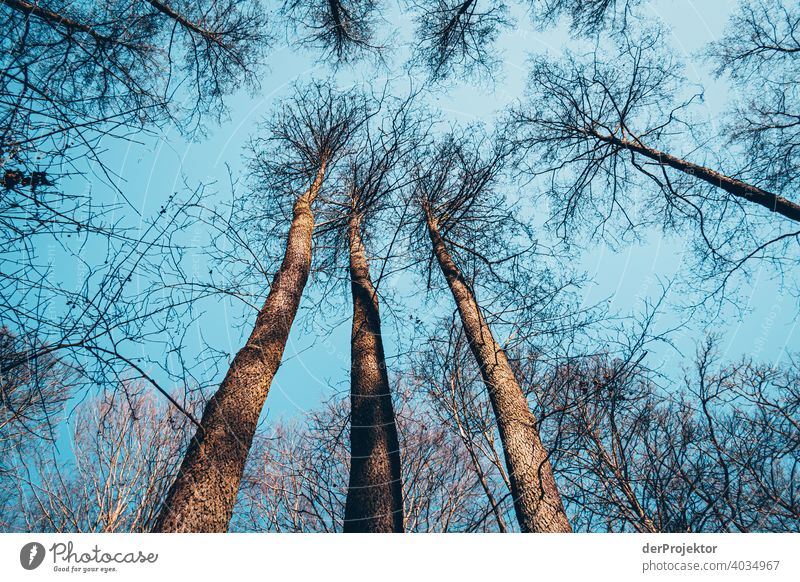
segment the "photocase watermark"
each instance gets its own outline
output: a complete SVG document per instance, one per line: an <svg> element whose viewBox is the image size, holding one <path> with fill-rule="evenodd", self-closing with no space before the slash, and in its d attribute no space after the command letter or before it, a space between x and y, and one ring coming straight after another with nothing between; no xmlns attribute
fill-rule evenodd
<svg viewBox="0 0 800 582"><path fill-rule="evenodd" d="M48 553L52 557L53 570L57 572L90 573L98 572L103 573L115 572L118 564L152 564L158 560L159 554L151 552L147 553L141 550L113 552L105 551L96 544L88 550L77 549L72 541L55 543L46 550L44 546L37 542L30 542L25 544L20 551L20 565L27 570L33 570L42 565Z"/></svg>
<svg viewBox="0 0 800 582"><path fill-rule="evenodd" d="M23 546L20 552L20 563L25 570L33 570L39 567L42 563L45 557L45 549L43 545L37 542L30 542Z"/></svg>
<svg viewBox="0 0 800 582"><path fill-rule="evenodd" d="M662 544L651 544L647 543L642 548L642 553L663 554L676 554L682 556L689 554L713 554L717 552L718 545L709 545L694 543L689 544L685 543L674 545L666 543Z"/></svg>

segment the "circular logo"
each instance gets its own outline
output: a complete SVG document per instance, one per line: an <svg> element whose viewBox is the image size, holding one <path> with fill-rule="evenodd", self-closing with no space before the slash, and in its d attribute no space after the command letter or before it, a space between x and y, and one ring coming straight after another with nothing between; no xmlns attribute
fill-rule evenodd
<svg viewBox="0 0 800 582"><path fill-rule="evenodd" d="M43 545L37 542L30 542L23 546L20 552L20 562L23 568L27 570L33 570L40 566L44 559L45 555L45 549Z"/></svg>

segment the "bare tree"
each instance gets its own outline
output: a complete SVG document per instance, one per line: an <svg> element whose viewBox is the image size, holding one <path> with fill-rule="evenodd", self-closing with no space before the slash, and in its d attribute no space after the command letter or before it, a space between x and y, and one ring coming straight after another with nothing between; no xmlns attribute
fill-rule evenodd
<svg viewBox="0 0 800 582"><path fill-rule="evenodd" d="M724 129L729 138L729 144L743 154L741 173L774 192L780 193L797 191L800 166L800 112L796 105L800 96L800 84L797 79L800 72L800 11L797 6L773 0L743 1L738 10L732 16L724 36L709 46L706 53L715 65L717 75L729 79L739 90L739 102L732 112Z"/></svg>
<svg viewBox="0 0 800 582"><path fill-rule="evenodd" d="M552 196L552 222L564 238L587 228L593 234L636 233L640 227L659 224L668 229L680 230L687 222L695 226L695 246L702 263L710 268L703 276L723 274L725 280L752 258L759 257L778 262L791 261L798 234L796 226L800 218L800 206L785 190L769 191L766 175L746 183L734 160L720 160L735 169L728 174L705 165L704 158L722 154L704 145L689 110L699 95L678 99L684 82L680 66L663 48L662 36L658 31L638 37L628 33L617 38L618 56L603 58L599 49L581 57L567 53L559 63L541 57L535 61L531 75L529 104L513 111L510 123L518 132L514 142L529 174L547 179L544 189ZM667 152L678 147L691 148L689 155Z"/></svg>
<svg viewBox="0 0 800 582"><path fill-rule="evenodd" d="M426 234L432 249L432 258L438 265L453 295L469 345L478 364L492 404L503 446L517 516L522 532L571 531L555 482L547 453L542 445L536 422L502 347L494 337L471 284L454 260L451 249L457 249L482 265L485 273L493 277L492 266L513 260L519 253L500 259L491 258L514 229L513 217L504 210L502 202L492 197L492 187L504 160L503 152L492 151L482 156L482 144L449 136L417 166L419 173L414 190L414 202L419 205L422 217L420 231Z"/></svg>
<svg viewBox="0 0 800 582"><path fill-rule="evenodd" d="M259 532L342 532L348 477L349 453L347 441L348 417L346 401L342 399L326 403L317 410L310 411L303 420L279 421L271 424L258 432L242 483L231 526L232 531Z"/></svg>
<svg viewBox="0 0 800 582"><path fill-rule="evenodd" d="M391 203L393 198L403 185L403 176L398 170L402 158L417 141L416 124L406 101L396 113L388 112L389 121L367 130L361 139L364 145L352 155L344 180L342 235L347 241L349 269L353 306L351 345L350 472L344 522L344 532L404 532L401 458L400 447L382 337L378 290L371 276L366 243L368 231L375 228L381 210Z"/></svg>
<svg viewBox="0 0 800 582"><path fill-rule="evenodd" d="M183 202L170 198L169 209L163 206L153 219L143 220L138 230L96 222L86 230L64 224L41 222L42 230L53 229L49 246L27 236L27 231L9 234L7 252L0 255L4 269L0 278L0 325L14 338L0 364L0 375L7 379L35 377L35 373L55 366L70 378L71 395L85 394L96 386L105 386L112 390L124 382L142 380L157 390L188 417L193 418L165 384L169 380L180 381L189 391L195 382L190 366L174 367L172 359L180 348L182 324L190 325L194 318L187 310L189 297L167 293L166 283L186 249L178 240L190 221L184 210L202 193L194 192ZM159 345L164 349L154 355L146 346ZM64 265L74 266L74 273L64 269Z"/></svg>
<svg viewBox="0 0 800 582"><path fill-rule="evenodd" d="M259 432L243 483L231 528L237 531L315 532L343 531L349 454L348 431L348 398L337 398L308 414L304 421L278 422ZM404 518L403 530L409 532L450 532L497 531L480 484L473 471L470 459L459 438L439 424L439 419L427 402L421 385L409 377L393 384L401 448Z"/></svg>
<svg viewBox="0 0 800 582"><path fill-rule="evenodd" d="M0 167L7 168L3 186L10 187L9 172L27 175L37 172L65 175L86 170L79 161L87 157L100 177L113 185L112 176L104 165L102 139L109 137L132 139L134 133L168 122L176 122L178 127L192 132L208 115L218 119L225 113L222 97L246 84L256 86L258 64L262 62L269 40L261 6L257 0L242 3L233 1L165 2L156 0L84 2L5 0L0 3L0 24L5 32L0 67Z"/></svg>
<svg viewBox="0 0 800 582"><path fill-rule="evenodd" d="M58 1L29 3L25 0L3 0L4 29L13 49L3 57L4 87L13 91L4 94L4 105L17 114L27 112L35 117L66 122L63 132L76 125L99 122L104 113L120 117L139 116L155 122L164 114L163 108L176 114L186 107L190 113L209 113L219 108L221 97L238 86L243 79L254 83L255 66L263 55L267 39L263 14L259 3L206 2L194 3L180 1L172 3L153 0L138 2L63 3ZM179 85L190 94L186 101L171 101ZM15 118L16 123L3 127L7 130L32 129L21 124L23 118Z"/></svg>
<svg viewBox="0 0 800 582"><path fill-rule="evenodd" d="M4 506L3 530L10 531L83 532L147 532L155 517L157 510L176 471L180 452L190 435L188 418L147 391L143 385L128 385L119 390L93 397L79 405L73 423L61 415L59 420L71 424L72 449L68 452L49 446L24 446L14 451L14 475L6 480L6 487L13 490L13 505Z"/></svg>
<svg viewBox="0 0 800 582"><path fill-rule="evenodd" d="M442 325L441 329L449 329L447 337L431 338L426 349L417 355L417 360L413 364L414 374L418 381L420 390L424 390L431 403L431 407L444 428L460 440L469 457L470 467L486 497L488 507L479 512L480 519L471 528L492 528L492 521L499 532L513 531L515 523L510 481L501 457L502 453L498 440L497 427L489 400L486 396L480 372L463 331L456 323L452 322L449 326Z"/></svg>
<svg viewBox="0 0 800 582"><path fill-rule="evenodd" d="M729 531L796 531L799 501L791 482L798 469L796 415L798 401L792 378L796 377L796 362L783 367L757 366L746 360L724 366L718 365L713 337L699 348L694 372L687 373L682 386L645 368L643 361L647 354L634 351L622 358L601 354L562 366L537 382L543 389L550 415L544 435L557 445L554 463L575 528L590 531L680 532Z"/></svg>
<svg viewBox="0 0 800 582"><path fill-rule="evenodd" d="M375 38L375 29L380 19L380 3L376 0L314 0L307 2L296 0L286 0L280 10L301 43L320 49L325 52L325 57L333 60L334 64L344 64L369 55L380 57L383 48Z"/></svg>
<svg viewBox="0 0 800 582"><path fill-rule="evenodd" d="M480 0L424 0L410 2L416 13L416 51L411 61L425 68L433 81L441 81L452 76L477 77L491 77L497 66L497 59L494 45L501 31L511 25L507 7L504 3L485 3Z"/></svg>
<svg viewBox="0 0 800 582"><path fill-rule="evenodd" d="M35 339L17 337L5 326L0 331L0 360L4 370L8 367L8 372L0 376L0 479L5 479L12 473L11 462L14 449L21 448L25 442L31 448L40 440L55 440L57 426L61 411L71 395L75 384L74 371L51 354L33 359L27 356L38 349ZM8 366L10 362L23 361L22 365Z"/></svg>
<svg viewBox="0 0 800 582"><path fill-rule="evenodd" d="M363 104L357 95L337 92L329 87L320 84L300 89L283 106L267 129L269 135L254 141L254 183L266 197L284 205L287 195L292 198L292 212L283 260L272 281L269 293L257 316L253 329L245 345L236 355L218 390L207 404L196 435L192 440L176 480L171 488L155 526L154 531L225 531L228 527L247 456L272 379L280 364L287 339L311 268L314 219L312 207L322 187L326 173L339 157L352 134L363 120ZM254 208L256 215L263 214L263 208Z"/></svg>
<svg viewBox="0 0 800 582"><path fill-rule="evenodd" d="M113 175L104 162L104 141L111 137L134 140L134 134L171 121L190 133L209 114L218 119L226 112L221 97L245 85L256 84L256 68L267 46L265 23L258 2L206 1L200 2L122 1L82 2L6 0L0 3L0 24L4 32L2 57L0 61L0 167L3 171L2 219L16 235L26 234L32 223L39 223L47 234L52 223L63 228L92 229L107 209L94 196L77 194L74 183L52 192L55 180L91 171L114 189Z"/></svg>
<svg viewBox="0 0 800 582"><path fill-rule="evenodd" d="M165 383L165 378L179 381L191 391L191 366L174 366L182 325L192 322L188 297L168 294L168 282L187 248L179 240L189 217L183 212L202 196L202 189L189 192L187 201L167 195L154 218L127 211L133 206L116 185L118 179L107 166L106 150L109 140L135 141L143 133L169 123L193 135L208 118L219 119L226 113L222 97L244 86L256 86L256 70L267 46L265 22L258 2L115 1L83 2L8 0L0 2L0 23L4 31L0 67L0 324L19 338L37 338L19 357L1 362L0 374L6 378L56 359L74 371L78 387L108 386L112 391L123 382L141 378L162 392L178 408L190 415ZM116 192L126 204L109 204L105 187ZM88 184L75 178L91 172L98 179ZM154 362L152 346L164 348Z"/></svg>
<svg viewBox="0 0 800 582"><path fill-rule="evenodd" d="M641 0L529 0L534 20L544 24L552 24L562 17L569 18L571 30L575 33L582 34L596 34L607 28L615 30L624 29L627 25L627 20L641 2Z"/></svg>
<svg viewBox="0 0 800 582"><path fill-rule="evenodd" d="M581 282L573 277L554 278L550 275L546 257L540 255L538 260L544 267L535 272L520 266L506 273L522 297L514 301L500 301L499 295L491 304L487 315L493 319L495 333L507 336L502 345L510 367L538 422L538 427L555 473L559 490L566 503L570 501L569 478L560 475L558 462L561 454L560 427L552 411L558 408L542 392L560 394L555 386L551 392L550 372L587 357L583 352L592 353L593 338L599 334L598 324L605 324L602 310L581 308L573 292ZM443 427L462 442L469 456L471 468L488 502L479 514L481 527L513 532L517 529L509 471L503 461L502 437L482 375L456 311L450 319L434 320L427 343L412 356L409 366ZM578 518L581 508L567 503L565 508L570 521ZM466 255L460 256L474 277L475 271ZM525 290L525 279L538 281L535 287ZM476 292L486 293L490 290L482 286ZM518 300L522 307L515 309Z"/></svg>

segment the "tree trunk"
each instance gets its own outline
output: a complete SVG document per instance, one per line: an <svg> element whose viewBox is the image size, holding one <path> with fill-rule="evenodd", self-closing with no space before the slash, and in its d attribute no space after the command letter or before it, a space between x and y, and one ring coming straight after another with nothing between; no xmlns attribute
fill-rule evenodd
<svg viewBox="0 0 800 582"><path fill-rule="evenodd" d="M548 455L541 442L536 421L529 408L527 400L516 379L502 347L495 341L470 287L451 257L432 217L428 215L428 231L436 258L454 297L466 336L478 364L492 404L503 446L517 518L522 532L567 532L571 531L554 478Z"/></svg>
<svg viewBox="0 0 800 582"><path fill-rule="evenodd" d="M370 277L368 264L360 230L360 217L354 216L350 221L348 237L349 244L351 285L353 301L353 320L351 342L351 458L350 475L345 509L344 532L404 532L401 469L399 443L382 342L378 298Z"/></svg>
<svg viewBox="0 0 800 582"><path fill-rule="evenodd" d="M310 271L314 220L311 208L323 181L325 167L323 163L310 188L296 200L283 261L274 279L268 296L257 317L254 328L246 344L236 355L219 389L207 404L198 430L189 447L177 477L169 492L153 528L153 532L226 532L231 517L240 482L259 417L273 378L279 366L292 324Z"/></svg>
<svg viewBox="0 0 800 582"><path fill-rule="evenodd" d="M800 205L778 195L720 173L707 167L701 166L671 155L656 149L645 146L641 142L617 137L613 135L604 135L593 130L592 135L599 140L628 150L642 155L659 163L693 176L738 197L760 205L791 220L800 222Z"/></svg>

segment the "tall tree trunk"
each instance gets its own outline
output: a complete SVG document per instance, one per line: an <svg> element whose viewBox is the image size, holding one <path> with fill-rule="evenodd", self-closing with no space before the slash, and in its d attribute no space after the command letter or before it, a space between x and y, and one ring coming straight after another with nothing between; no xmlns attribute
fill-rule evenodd
<svg viewBox="0 0 800 582"><path fill-rule="evenodd" d="M349 244L351 285L353 302L353 318L351 342L351 458L350 475L345 509L344 532L403 532L404 526L400 449L382 342L378 298L369 273L369 268L360 231L360 218L354 215L350 221L348 237Z"/></svg>
<svg viewBox="0 0 800 582"><path fill-rule="evenodd" d="M592 131L591 135L600 141L614 145L642 155L659 163L693 176L738 197L760 205L791 220L800 222L800 205L778 195L710 169L647 146L636 140L627 139Z"/></svg>
<svg viewBox="0 0 800 582"><path fill-rule="evenodd" d="M314 221L311 207L324 179L325 167L324 162L309 189L295 201L283 262L273 280L269 294L257 317L254 328L246 344L236 355L220 387L206 406L198 431L192 440L175 481L157 518L153 532L225 532L230 521L240 482L259 417L273 378L279 366L310 270Z"/></svg>
<svg viewBox="0 0 800 582"><path fill-rule="evenodd" d="M522 532L570 532L571 530L554 478L548 455L539 437L537 423L529 408L527 400L516 379L502 347L495 341L488 324L482 314L472 291L451 256L432 216L427 215L428 231L436 258L454 297L469 345L477 361L492 404L503 446L517 518Z"/></svg>

